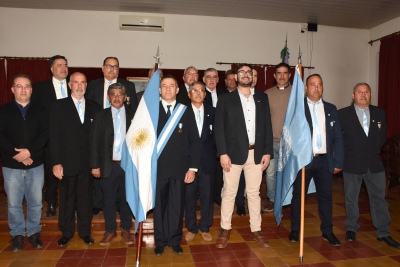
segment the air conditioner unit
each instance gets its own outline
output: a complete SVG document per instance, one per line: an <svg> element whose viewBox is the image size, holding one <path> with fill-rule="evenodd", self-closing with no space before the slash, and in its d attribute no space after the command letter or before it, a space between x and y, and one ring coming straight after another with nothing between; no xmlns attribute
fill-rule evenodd
<svg viewBox="0 0 400 267"><path fill-rule="evenodd" d="M144 31L152 31L163 32L164 30L164 21L165 21L164 17L156 17L144 16L124 15L120 15L119 18L119 26L120 30Z"/></svg>

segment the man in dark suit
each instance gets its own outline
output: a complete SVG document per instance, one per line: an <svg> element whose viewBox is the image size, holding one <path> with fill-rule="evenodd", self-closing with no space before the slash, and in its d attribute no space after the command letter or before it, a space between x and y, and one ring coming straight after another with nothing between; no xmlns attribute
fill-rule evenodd
<svg viewBox="0 0 400 267"><path fill-rule="evenodd" d="M118 58L114 57L106 57L103 62L102 70L104 77L89 82L85 96L85 98L93 101L97 103L104 108L110 107L110 103L107 96L107 91L110 85L115 83L119 83L125 86L126 93L126 98L125 103L126 107L130 109L134 114L136 111L138 104L135 87L133 83L123 79L118 78L119 72L119 62ZM100 185L100 180L96 179L93 184L93 214L96 216L103 207L103 194Z"/></svg>
<svg viewBox="0 0 400 267"><path fill-rule="evenodd" d="M32 98L32 102L37 102L46 112L46 116L48 116L50 107L56 100L65 98L70 95L70 89L67 83L68 67L66 57L59 55L55 55L49 59L49 66L53 75L52 79L40 82L33 85ZM45 159L44 163L45 177L45 188L44 197L48 205L46 213L46 217L56 216L56 209L58 205L57 188L58 190L58 179L53 176L50 151L47 143L44 153Z"/></svg>
<svg viewBox="0 0 400 267"><path fill-rule="evenodd" d="M203 104L205 96L205 88L203 83L197 81L190 85L189 97L192 102L189 109L193 110L195 116L198 132L201 139L201 147L200 166L197 172L194 182L186 185L185 212L185 223L188 230L185 236L186 241L192 241L199 231L204 241L211 241L212 237L209 230L213 222L214 207L213 206L213 196L215 175L217 159L216 154L216 147L214 133L214 125L215 109L211 106ZM196 204L198 195L200 199L200 206L201 218L197 225Z"/></svg>
<svg viewBox="0 0 400 267"><path fill-rule="evenodd" d="M125 108L124 104L126 97L126 91L122 84L115 83L111 85L108 90L108 96L111 107L102 110L96 113L93 125L90 134L90 165L92 169L92 175L99 180L104 196L104 203L103 208L106 232L99 244L104 246L109 244L116 236L116 203L118 198L120 207L121 234L122 240L127 244L133 244L135 240L133 235L130 234L130 229L132 225L132 220L131 211L126 201L125 186L125 173L120 166L122 147L126 132L129 128L134 113L129 109Z"/></svg>
<svg viewBox="0 0 400 267"><path fill-rule="evenodd" d="M370 104L371 98L371 87L366 83L359 83L354 87L352 96L354 104L339 110L339 116L343 131L345 160L343 170L346 214L347 214L345 223L346 231L346 240L351 241L356 240L356 233L360 227L358 223L359 215L358 199L361 185L364 180L366 186L369 198L372 223L376 230L376 234L377 240L385 243L389 246L396 248L400 248L400 244L390 236L390 229L391 219L389 211L389 205L385 199L386 187L386 182L384 166L380 156L382 147L385 143L386 139L386 123L384 110Z"/></svg>
<svg viewBox="0 0 400 267"><path fill-rule="evenodd" d="M224 91L227 92L232 92L236 90L237 86L237 84L235 78L235 71L233 70L227 70L225 74L225 84L226 86Z"/></svg>
<svg viewBox="0 0 400 267"><path fill-rule="evenodd" d="M191 105L191 101L188 95L189 93L189 86L194 82L198 81L198 70L193 66L189 66L184 70L184 74L182 78L184 82L183 84L179 85L179 91L177 95L177 102L178 102L185 105L189 107ZM204 103L208 105L212 105L211 96L210 92L206 91L206 95L204 101Z"/></svg>
<svg viewBox="0 0 400 267"><path fill-rule="evenodd" d="M78 233L86 245L93 244L94 240L91 236L92 204L91 194L92 190L92 177L90 172L89 155L89 133L91 128L95 113L101 109L98 104L84 98L87 84L85 75L77 72L71 75L69 85L71 89L71 96L58 101L53 104L50 110L50 144L51 158L53 166L53 173L60 181L60 209L58 223L62 236L58 241L58 246L63 247L69 243L75 232L75 209L77 212Z"/></svg>
<svg viewBox="0 0 400 267"><path fill-rule="evenodd" d="M221 95L227 92L227 91L221 88L217 88L217 85L219 81L218 71L214 68L209 68L204 71L203 80L204 83L206 87L206 93L208 93L206 96L205 103L214 106L212 107L216 107L217 105L219 95Z"/></svg>
<svg viewBox="0 0 400 267"><path fill-rule="evenodd" d="M185 184L192 183L195 178L195 174L199 167L200 155L200 140L193 112L191 109L177 103L176 98L179 89L176 79L168 75L162 78L160 84L160 91L161 97L157 133L159 139L163 129L167 132L166 126L171 125L170 121L176 119L177 125L170 130L170 136L166 142L164 148L158 158L157 172L156 201L154 211L154 235L156 247L154 251L157 256L161 256L164 252L165 245L171 247L174 253L179 254L183 253L180 243L182 236L183 214L184 210Z"/></svg>
<svg viewBox="0 0 400 267"><path fill-rule="evenodd" d="M306 84L305 113L306 118L309 124L310 130L312 136L313 158L312 162L306 166L306 192L312 178L314 179L318 200L318 208L321 221L320 229L322 233L322 238L327 241L333 246L340 246L340 242L333 233L332 214L332 186L333 174L340 172L343 167L343 138L336 107L329 103L322 100L323 88L322 77L318 74L312 74L306 79ZM289 241L294 242L298 241L300 226L301 179L301 170L300 170L293 185L293 195L291 203L291 231L289 235Z"/></svg>
<svg viewBox="0 0 400 267"><path fill-rule="evenodd" d="M272 154L272 130L268 99L267 95L261 93L251 89L253 74L251 66L243 64L238 66L237 74L235 75L238 85L237 90L228 94L224 94L219 97L216 113L215 122L215 134L218 153L223 171L224 184L221 211L221 226L216 244L217 248L222 248L226 247L230 236L231 222L235 199L237 193L241 172L244 171L250 219L251 237L262 247L269 247L268 241L261 231L261 216L260 212L261 208L260 189L262 176L262 172L267 168Z"/></svg>

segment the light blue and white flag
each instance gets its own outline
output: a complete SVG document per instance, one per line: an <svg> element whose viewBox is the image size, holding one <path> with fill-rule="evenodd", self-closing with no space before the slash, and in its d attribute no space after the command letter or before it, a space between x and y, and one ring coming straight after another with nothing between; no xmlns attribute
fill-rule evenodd
<svg viewBox="0 0 400 267"><path fill-rule="evenodd" d="M137 231L139 222L146 220L146 215L148 211L154 208L155 204L156 181L157 173L157 153L156 149L157 139L157 130L160 102L159 90L160 82L159 70L157 70L152 77L143 95L129 129L127 133L122 152L121 167L125 170L126 198L136 220L135 227L135 232Z"/></svg>
<svg viewBox="0 0 400 267"><path fill-rule="evenodd" d="M299 171L312 161L312 146L310 128L305 116L304 95L304 85L302 81L297 66L296 68L295 75L284 121L279 153L276 186L276 191L274 205L274 215L278 225L280 224L282 216L282 206L290 204L292 197L293 184ZM314 188L311 184L309 188Z"/></svg>

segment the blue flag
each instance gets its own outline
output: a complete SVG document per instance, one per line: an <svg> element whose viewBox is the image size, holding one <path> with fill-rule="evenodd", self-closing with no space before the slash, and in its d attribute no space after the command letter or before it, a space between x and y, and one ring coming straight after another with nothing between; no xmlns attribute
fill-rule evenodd
<svg viewBox="0 0 400 267"><path fill-rule="evenodd" d="M278 162L278 167L276 185L276 191L274 203L274 215L278 225L280 224L282 216L282 206L290 204L292 196L292 187L297 175L298 171L311 162L312 158L312 148L311 135L308 123L305 116L304 97L304 85L300 77L297 67L296 68L293 85L289 99L283 127L282 135L280 143L280 148Z"/></svg>
<svg viewBox="0 0 400 267"><path fill-rule="evenodd" d="M135 232L137 231L139 223L145 220L148 211L154 208L155 204L155 196L157 169L157 129L159 113L159 106L160 98L159 94L160 80L159 71L157 70L152 77L143 95L129 129L127 133L122 152L121 165L125 172L126 198L129 205L135 218Z"/></svg>

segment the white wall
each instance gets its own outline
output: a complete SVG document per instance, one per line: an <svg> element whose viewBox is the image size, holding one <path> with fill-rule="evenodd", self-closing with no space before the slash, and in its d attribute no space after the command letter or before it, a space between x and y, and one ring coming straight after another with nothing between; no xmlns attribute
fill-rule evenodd
<svg viewBox="0 0 400 267"><path fill-rule="evenodd" d="M369 72L370 84L372 91L373 96L372 97L372 103L377 106L378 98L378 87L379 65L379 57L380 41L375 41L372 46L368 45L369 47ZM370 33L369 40L375 40L384 36L396 32L400 30L400 17L397 18L382 24L370 29Z"/></svg>
<svg viewBox="0 0 400 267"><path fill-rule="evenodd" d="M300 33L300 24L257 20L197 16L165 15L165 33L120 31L118 27L119 12L47 10L0 8L0 56L19 56L46 57L61 53L68 58L70 66L93 67L101 65L106 56L118 56L121 67L148 68L154 64L154 57L158 44L162 55L162 68L184 68L192 64L201 69L212 67L222 70L228 69L230 65L216 65L216 62L239 62L275 64L280 61L279 55L288 33L288 46L291 53L290 65L297 63L299 44L303 52L303 65L309 66L311 58L311 47L313 48L312 61L315 70L305 72L305 77L311 73L320 73L324 80L325 90L324 99L335 104L340 108L348 105L351 98L351 89L356 82L369 81L369 70L368 49L369 31L365 30L331 27L319 25L316 33Z"/></svg>

